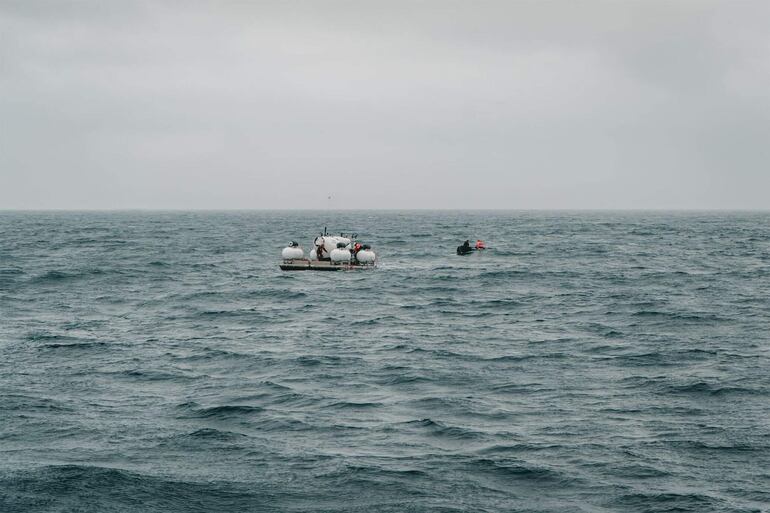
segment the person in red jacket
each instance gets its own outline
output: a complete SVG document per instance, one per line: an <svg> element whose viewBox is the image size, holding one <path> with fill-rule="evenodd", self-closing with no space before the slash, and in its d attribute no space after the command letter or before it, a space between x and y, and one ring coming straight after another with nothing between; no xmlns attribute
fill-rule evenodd
<svg viewBox="0 0 770 513"><path fill-rule="evenodd" d="M485 243L481 240L477 240L475 246L476 249L479 250L486 249Z"/></svg>

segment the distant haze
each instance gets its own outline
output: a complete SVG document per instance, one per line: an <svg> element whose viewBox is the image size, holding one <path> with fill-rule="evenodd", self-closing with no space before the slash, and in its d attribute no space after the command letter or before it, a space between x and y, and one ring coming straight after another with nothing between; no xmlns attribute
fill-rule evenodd
<svg viewBox="0 0 770 513"><path fill-rule="evenodd" d="M214 208L770 208L770 1L410 1L326 1L224 2L102 1L80 2L1 0L0 5L0 209Z"/></svg>

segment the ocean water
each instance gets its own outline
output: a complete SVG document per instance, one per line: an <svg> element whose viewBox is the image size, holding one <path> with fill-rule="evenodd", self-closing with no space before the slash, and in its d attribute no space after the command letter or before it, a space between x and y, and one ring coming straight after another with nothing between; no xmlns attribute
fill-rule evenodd
<svg viewBox="0 0 770 513"><path fill-rule="evenodd" d="M562 212L123 212L106 213L0 212L0 512L664 512L770 512L770 213ZM356 232L378 252L381 266L372 272L286 273L278 269L280 250L291 239L307 245L323 227ZM459 258L454 249L465 238L486 240L491 250Z"/></svg>

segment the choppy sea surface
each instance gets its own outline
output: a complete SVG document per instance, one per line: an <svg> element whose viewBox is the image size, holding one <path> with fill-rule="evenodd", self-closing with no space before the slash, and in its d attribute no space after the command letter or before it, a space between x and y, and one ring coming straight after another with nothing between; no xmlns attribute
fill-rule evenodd
<svg viewBox="0 0 770 513"><path fill-rule="evenodd" d="M665 512L770 512L770 213L571 212L0 212L0 512ZM372 272L280 272L280 249L293 239L307 246L325 225L332 231L356 232L377 251L381 266ZM466 238L485 240L492 249L460 258L454 248Z"/></svg>

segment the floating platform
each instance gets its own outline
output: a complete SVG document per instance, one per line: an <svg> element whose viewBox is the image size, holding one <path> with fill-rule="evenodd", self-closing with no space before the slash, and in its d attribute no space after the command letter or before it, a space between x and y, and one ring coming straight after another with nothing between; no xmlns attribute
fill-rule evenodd
<svg viewBox="0 0 770 513"><path fill-rule="evenodd" d="M376 266L373 264L352 263L342 262L337 263L324 260L292 259L294 260L285 260L280 265L280 269L284 271L335 271L358 270L367 270L372 269Z"/></svg>

